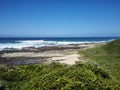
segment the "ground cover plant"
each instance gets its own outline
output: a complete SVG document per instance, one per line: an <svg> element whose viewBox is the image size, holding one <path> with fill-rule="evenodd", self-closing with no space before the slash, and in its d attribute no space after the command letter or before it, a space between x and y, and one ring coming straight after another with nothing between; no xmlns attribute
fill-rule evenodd
<svg viewBox="0 0 120 90"><path fill-rule="evenodd" d="M4 89L13 90L94 90L98 89L99 90L112 89L119 88L119 86L115 84L116 83L112 80L112 76L107 72L98 67L98 65L89 63L84 64L80 62L77 62L75 65L69 66L63 64L57 63L34 65L19 66L5 67L1 67L0 70L0 80L3 82L0 88Z"/></svg>
<svg viewBox="0 0 120 90"><path fill-rule="evenodd" d="M120 82L120 69L119 71L120 67L120 39L116 39L118 40L115 40L106 44L101 46L97 46L94 48L89 49L85 50L79 51L79 54L81 54L85 60L96 62L98 65L99 63L99 66L106 70L107 70L115 77L116 81L116 82Z"/></svg>

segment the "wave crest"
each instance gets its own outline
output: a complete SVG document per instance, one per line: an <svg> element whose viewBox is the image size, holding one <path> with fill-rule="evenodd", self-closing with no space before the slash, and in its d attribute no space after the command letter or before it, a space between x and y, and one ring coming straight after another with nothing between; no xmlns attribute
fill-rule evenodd
<svg viewBox="0 0 120 90"><path fill-rule="evenodd" d="M51 41L37 40L18 40L17 42L13 43L3 43L5 44L1 43L0 46L0 50L2 50L6 48L11 48L22 49L24 47L36 47L49 46L65 45L70 44L77 44L90 43L96 43L107 42L109 41ZM113 40L108 40L111 41Z"/></svg>

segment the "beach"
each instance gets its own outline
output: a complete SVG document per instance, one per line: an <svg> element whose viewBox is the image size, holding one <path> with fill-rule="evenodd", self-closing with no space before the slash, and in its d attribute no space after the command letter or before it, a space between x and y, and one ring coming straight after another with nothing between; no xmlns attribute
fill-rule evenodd
<svg viewBox="0 0 120 90"><path fill-rule="evenodd" d="M71 65L75 64L75 62L80 61L84 62L80 56L79 54L78 56L78 51L81 50L94 47L97 45L103 44L105 43L85 43L81 44L72 44L56 46L47 46L35 48L36 47L25 47L19 50L18 50L14 48L8 49L9 50L4 50L0 51L0 64L3 65L21 65L32 64L45 63L49 63L55 61L53 62L58 62L66 64Z"/></svg>

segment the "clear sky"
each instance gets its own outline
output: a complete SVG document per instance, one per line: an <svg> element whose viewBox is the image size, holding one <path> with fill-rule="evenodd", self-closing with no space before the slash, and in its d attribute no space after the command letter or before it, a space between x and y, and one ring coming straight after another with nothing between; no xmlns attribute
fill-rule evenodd
<svg viewBox="0 0 120 90"><path fill-rule="evenodd" d="M120 0L0 0L0 37L50 37L99 37L120 36Z"/></svg>

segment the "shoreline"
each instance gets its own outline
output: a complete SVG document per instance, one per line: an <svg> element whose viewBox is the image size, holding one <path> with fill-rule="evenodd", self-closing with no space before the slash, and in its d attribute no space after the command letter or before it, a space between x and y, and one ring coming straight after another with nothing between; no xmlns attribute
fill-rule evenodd
<svg viewBox="0 0 120 90"><path fill-rule="evenodd" d="M20 50L17 50L13 48L10 50L4 50L0 51L0 65L7 65L5 66L12 65L19 65L34 64L43 63L55 61L62 63L64 63L70 65L74 64L77 61L82 61L84 60L80 60L80 56L77 54L79 50L89 48L95 47L97 45L106 44L104 43L85 43L83 44L72 44L57 46L47 46L35 48L36 47L25 47Z"/></svg>

